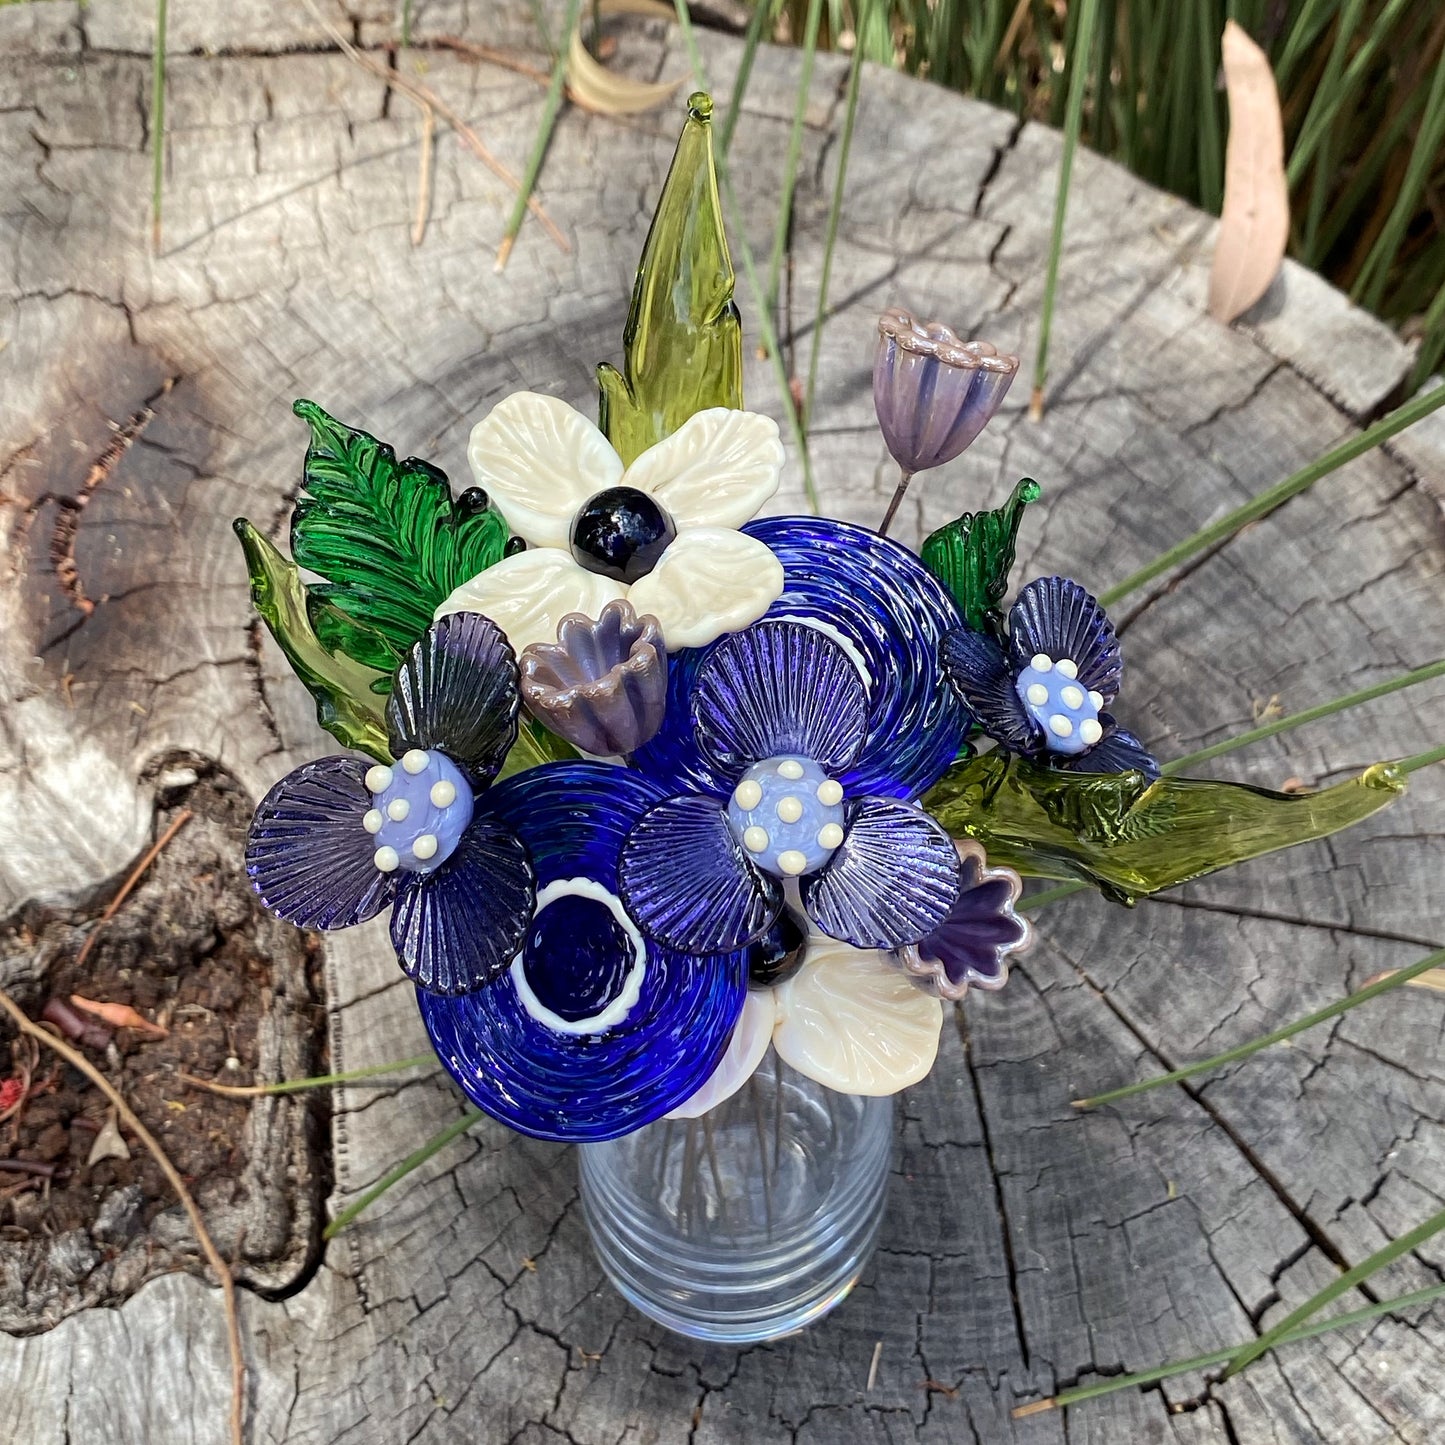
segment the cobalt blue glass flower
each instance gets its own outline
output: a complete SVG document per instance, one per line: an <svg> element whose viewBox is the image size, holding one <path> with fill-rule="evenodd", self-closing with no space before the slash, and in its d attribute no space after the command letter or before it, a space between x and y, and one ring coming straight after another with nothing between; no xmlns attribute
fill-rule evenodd
<svg viewBox="0 0 1445 1445"><path fill-rule="evenodd" d="M925 811L906 799L852 791L845 782L868 741L869 686L842 644L803 620L764 620L713 643L697 668L689 698L693 739L714 785L658 804L631 831L621 856L621 893L628 912L644 932L673 949L702 953L740 948L765 933L783 908L783 880L796 879L803 908L820 929L861 949L894 948L919 941L944 921L959 891L960 863L949 835Z"/></svg>
<svg viewBox="0 0 1445 1445"><path fill-rule="evenodd" d="M642 936L618 901L618 870L623 841L633 826L668 795L660 786L627 769L603 763L575 762L533 768L500 784L488 796L489 808L524 840L536 865L539 888L536 915L523 947L490 988L455 999L419 992L420 1011L436 1051L461 1088L478 1107L513 1129L551 1141L594 1141L617 1137L662 1116L701 1087L722 1058L746 994L746 952L701 956L670 950Z"/></svg>
<svg viewBox="0 0 1445 1445"><path fill-rule="evenodd" d="M945 637L942 654L949 679L976 716L982 729L1007 750L1062 768L1082 772L1107 773L1137 770L1152 779L1159 776L1158 764L1135 735L1119 727L1107 709L1118 694L1122 671L1121 651L1115 632L1098 601L1075 581L1053 575L1024 586L1010 612L1006 645L985 633L961 627Z"/></svg>
<svg viewBox="0 0 1445 1445"><path fill-rule="evenodd" d="M752 521L741 530L765 543L784 565L785 590L762 619L806 622L842 647L863 685L865 736L853 760L838 776L848 793L915 798L932 786L955 760L972 722L957 693L946 685L938 653L944 635L964 625L962 615L948 592L910 550L861 526L826 518L780 517ZM667 708L660 732L630 758L634 765L675 791L727 794L733 782L704 749L694 727L691 700L699 670L720 641L703 648L687 649L670 660Z"/></svg>
<svg viewBox="0 0 1445 1445"><path fill-rule="evenodd" d="M392 903L391 936L401 967L421 988L449 996L480 988L506 968L524 936L535 896L533 866L515 829L496 815L485 790L517 737L518 673L510 646L496 624L476 613L455 613L436 621L409 651L397 672L385 713L393 766L354 757L329 757L301 766L276 784L258 806L249 831L246 860L252 885L269 911L300 927L333 930L364 922Z"/></svg>

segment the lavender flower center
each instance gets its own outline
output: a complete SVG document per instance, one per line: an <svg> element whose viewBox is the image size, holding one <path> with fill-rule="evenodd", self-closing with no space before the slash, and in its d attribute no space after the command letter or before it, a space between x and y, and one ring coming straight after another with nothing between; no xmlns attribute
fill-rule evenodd
<svg viewBox="0 0 1445 1445"><path fill-rule="evenodd" d="M396 766L375 765L365 775L365 785L373 796L373 807L363 816L363 827L376 839L375 866L382 872L404 871L429 873L446 861L455 850L472 818L474 802L472 789L458 767L441 752L410 749Z"/></svg>
<svg viewBox="0 0 1445 1445"><path fill-rule="evenodd" d="M811 759L791 756L772 758L749 767L738 783L726 808L729 827L751 861L775 877L794 877L815 872L827 863L844 839L843 787Z"/></svg>
<svg viewBox="0 0 1445 1445"><path fill-rule="evenodd" d="M1078 755L1099 742L1103 731L1098 717L1105 701L1099 692L1085 690L1077 681L1078 667L1070 658L1053 659L1039 652L1015 679L1016 690L1028 713L1042 730L1047 750L1067 755Z"/></svg>

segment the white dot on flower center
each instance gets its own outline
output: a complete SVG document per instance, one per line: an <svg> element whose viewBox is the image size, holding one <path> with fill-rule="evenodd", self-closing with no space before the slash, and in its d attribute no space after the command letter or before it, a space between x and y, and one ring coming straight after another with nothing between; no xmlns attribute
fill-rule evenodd
<svg viewBox="0 0 1445 1445"><path fill-rule="evenodd" d="M750 811L758 805L762 797L762 787L755 779L748 779L739 783L733 794L733 800L742 811Z"/></svg>
<svg viewBox="0 0 1445 1445"><path fill-rule="evenodd" d="M1092 690L1088 694L1088 698L1090 702L1096 710L1104 708L1104 697L1100 692Z"/></svg>
<svg viewBox="0 0 1445 1445"><path fill-rule="evenodd" d="M379 832L385 822L381 811L374 808L367 811L362 820L364 829L369 833L374 835Z"/></svg>
<svg viewBox="0 0 1445 1445"><path fill-rule="evenodd" d="M386 810L388 817L397 822L405 821L410 812L410 802L404 798L395 798L388 803Z"/></svg>
<svg viewBox="0 0 1445 1445"><path fill-rule="evenodd" d="M434 783L429 792L429 796L433 805L439 808L445 808L451 805L457 797L455 785L450 781L443 779Z"/></svg>
<svg viewBox="0 0 1445 1445"><path fill-rule="evenodd" d="M415 857L423 861L428 860L435 856L439 846L437 836L429 833L420 835L413 844L412 851Z"/></svg>
<svg viewBox="0 0 1445 1445"><path fill-rule="evenodd" d="M1035 671L1042 672L1047 672L1051 670L1053 666L1053 662L1046 654L1038 653L1033 656L1030 664Z"/></svg>
<svg viewBox="0 0 1445 1445"><path fill-rule="evenodd" d="M429 759L425 751L418 749L410 749L403 756L401 760L402 767L408 774L415 775L420 773L427 767Z"/></svg>
<svg viewBox="0 0 1445 1445"><path fill-rule="evenodd" d="M1077 677L1078 670L1076 662L1066 658L1060 660L1055 664L1060 674L1071 679Z"/></svg>
<svg viewBox="0 0 1445 1445"><path fill-rule="evenodd" d="M390 846L384 846L376 850L374 857L374 864L379 871L388 873L394 871L398 868L400 860L397 850Z"/></svg>
<svg viewBox="0 0 1445 1445"><path fill-rule="evenodd" d="M779 819L786 823L795 823L803 816L803 802L796 796L789 794L779 799L776 805L776 811Z"/></svg>
<svg viewBox="0 0 1445 1445"><path fill-rule="evenodd" d="M1082 706L1084 699L1084 691L1075 685L1067 685L1060 692L1061 699L1066 706L1072 709L1078 709Z"/></svg>
<svg viewBox="0 0 1445 1445"><path fill-rule="evenodd" d="M1102 725L1095 719L1090 718L1082 721L1079 728L1080 737L1087 745L1092 746L1101 740L1103 733Z"/></svg>
<svg viewBox="0 0 1445 1445"><path fill-rule="evenodd" d="M789 759L779 764L777 770L779 776L795 781L803 777L805 771L803 765L795 760Z"/></svg>
<svg viewBox="0 0 1445 1445"><path fill-rule="evenodd" d="M1043 683L1034 683L1029 685L1026 695L1029 702L1037 706L1041 706L1047 703L1049 696L1048 688Z"/></svg>
<svg viewBox="0 0 1445 1445"><path fill-rule="evenodd" d="M822 827L817 836L817 842L820 847L829 848L835 848L842 844L844 832L841 826L835 823L829 823Z"/></svg>
<svg viewBox="0 0 1445 1445"><path fill-rule="evenodd" d="M749 851L757 853L765 851L769 845L769 836L764 828L754 825L749 827L744 831L743 838L744 845Z"/></svg>
<svg viewBox="0 0 1445 1445"><path fill-rule="evenodd" d="M817 800L826 806L835 806L842 801L844 791L840 782L830 779L820 784L816 791Z"/></svg>
<svg viewBox="0 0 1445 1445"><path fill-rule="evenodd" d="M805 854L799 850L789 849L779 854L777 861L779 867L784 873L794 876L801 874L807 866L807 859Z"/></svg>
<svg viewBox="0 0 1445 1445"><path fill-rule="evenodd" d="M1067 738L1073 735L1073 724L1071 720L1062 714L1054 714L1049 719L1049 726L1053 733L1061 738Z"/></svg>
<svg viewBox="0 0 1445 1445"><path fill-rule="evenodd" d="M394 774L391 768L381 764L377 764L370 768L365 775L364 783L369 792L374 794L383 792L392 784Z"/></svg>

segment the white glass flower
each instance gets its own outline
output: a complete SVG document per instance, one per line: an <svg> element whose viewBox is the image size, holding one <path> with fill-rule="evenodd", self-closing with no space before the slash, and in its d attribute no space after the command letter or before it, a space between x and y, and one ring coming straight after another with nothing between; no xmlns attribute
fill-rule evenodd
<svg viewBox="0 0 1445 1445"><path fill-rule="evenodd" d="M737 531L777 491L784 455L776 423L760 414L719 407L701 411L626 467L598 428L575 409L550 396L525 391L504 399L472 431L468 457L477 482L528 547L458 586L437 610L437 616L459 611L483 612L501 627L518 653L531 643L555 643L557 625L568 612L595 618L609 601L625 597L637 614L657 617L669 650L702 645L758 619L784 590L783 568L767 546Z"/></svg>

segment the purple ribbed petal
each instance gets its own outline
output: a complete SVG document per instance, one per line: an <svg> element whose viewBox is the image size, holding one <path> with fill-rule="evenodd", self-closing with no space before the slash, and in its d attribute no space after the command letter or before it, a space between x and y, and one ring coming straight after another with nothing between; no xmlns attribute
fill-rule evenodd
<svg viewBox="0 0 1445 1445"><path fill-rule="evenodd" d="M867 697L861 676L842 648L819 630L799 623L763 620L718 642L699 669L691 703L698 745L709 763L728 776L736 776L752 764L783 755L797 755L811 759L830 775L845 771L859 755L867 732Z"/></svg>
<svg viewBox="0 0 1445 1445"><path fill-rule="evenodd" d="M671 799L650 810L629 834L620 857L620 895L628 912L644 932L668 948L687 954L727 953L738 949L764 933L782 908L781 884L752 866L732 834L721 806L712 798L694 795Z"/></svg>
<svg viewBox="0 0 1445 1445"><path fill-rule="evenodd" d="M943 923L958 894L961 872L959 856L949 835L930 815L913 805L889 798L869 797L850 804L848 829L843 842L824 869L800 879L801 900L813 921L826 933L864 949L891 949L918 942Z"/></svg>
<svg viewBox="0 0 1445 1445"><path fill-rule="evenodd" d="M265 907L282 919L301 927L328 930L348 927L374 917L393 898L395 876L380 872L373 863L375 841L361 824L373 802L363 780L370 763L360 758L334 756L307 763L286 776L272 788L258 806L248 834L245 867Z"/></svg>
<svg viewBox="0 0 1445 1445"><path fill-rule="evenodd" d="M968 629L959 629L947 634L942 643L942 657L947 675L986 733L1014 752L1032 753L1043 745L1042 733L1027 712L1017 690L1013 667L1001 646L988 635Z"/></svg>
<svg viewBox="0 0 1445 1445"><path fill-rule="evenodd" d="M1160 776L1159 764L1135 735L1117 726L1108 714L1101 714L1100 721L1104 728L1104 734L1099 743L1081 754L1065 759L1049 759L1056 766L1080 773L1120 773L1137 770L1153 781Z"/></svg>
<svg viewBox="0 0 1445 1445"><path fill-rule="evenodd" d="M454 855L434 873L409 873L398 890L391 922L391 939L403 970L419 987L439 995L456 996L480 988L505 971L520 950L531 915L535 894L535 876L526 847L508 825L487 814L475 816Z"/></svg>
<svg viewBox="0 0 1445 1445"><path fill-rule="evenodd" d="M1058 575L1039 579L1022 588L1009 616L1010 640L1015 668L1022 669L1035 654L1043 653L1056 662L1066 657L1078 665L1077 681L1082 688L1099 692L1107 706L1118 694L1122 669L1120 648L1113 627L1097 600L1076 582Z"/></svg>
<svg viewBox="0 0 1445 1445"><path fill-rule="evenodd" d="M398 759L411 748L440 750L465 770L474 787L483 787L495 776L517 736L518 676L514 654L504 634L490 619L478 613L457 612L436 620L409 650L398 671L386 711L390 748Z"/></svg>

